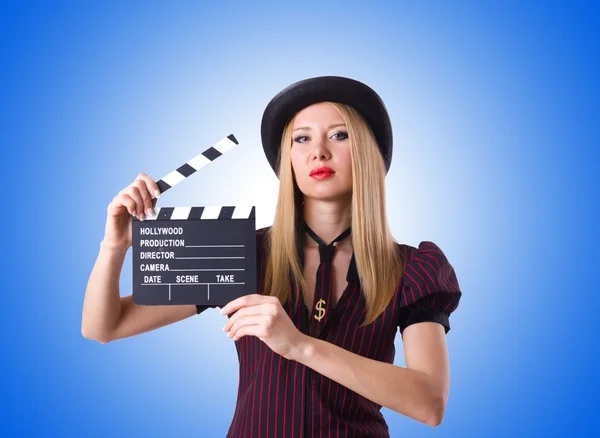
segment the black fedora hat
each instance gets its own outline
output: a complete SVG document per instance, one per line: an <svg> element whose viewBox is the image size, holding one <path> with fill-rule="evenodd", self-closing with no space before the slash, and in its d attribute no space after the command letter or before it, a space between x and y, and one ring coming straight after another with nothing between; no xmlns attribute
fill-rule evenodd
<svg viewBox="0 0 600 438"><path fill-rule="evenodd" d="M277 159L284 127L294 115L302 109L315 103L327 101L342 103L350 105L362 115L370 126L374 134L386 167L386 175L390 167L392 158L393 140L391 122L386 107L377 93L366 84L350 78L335 76L320 76L299 81L292 84L281 91L269 102L263 114L261 125L261 136L263 148L268 161L279 178L279 172Z"/></svg>

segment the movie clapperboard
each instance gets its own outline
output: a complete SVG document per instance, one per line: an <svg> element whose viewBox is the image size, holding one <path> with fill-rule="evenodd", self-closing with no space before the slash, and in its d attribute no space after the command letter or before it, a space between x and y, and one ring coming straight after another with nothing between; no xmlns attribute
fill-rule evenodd
<svg viewBox="0 0 600 438"><path fill-rule="evenodd" d="M221 306L240 296L255 293L257 276L255 213L255 206L195 206L191 207L155 207L154 216L149 216L142 221L133 216L132 225L133 298L138 305L175 305L192 304ZM221 156L239 143L232 133L157 182L162 193L185 179L197 170Z"/></svg>

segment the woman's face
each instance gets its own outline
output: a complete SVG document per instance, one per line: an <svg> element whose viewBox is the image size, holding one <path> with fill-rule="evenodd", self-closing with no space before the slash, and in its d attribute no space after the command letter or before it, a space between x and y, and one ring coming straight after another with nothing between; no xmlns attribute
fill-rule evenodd
<svg viewBox="0 0 600 438"><path fill-rule="evenodd" d="M346 199L352 188L352 172L350 148L347 130L344 120L336 108L329 104L322 102L304 108L297 114L294 123L292 135L291 161L298 187L306 197L312 197L324 200ZM311 171L323 167L327 167L334 171L332 175L320 178L311 176Z"/></svg>

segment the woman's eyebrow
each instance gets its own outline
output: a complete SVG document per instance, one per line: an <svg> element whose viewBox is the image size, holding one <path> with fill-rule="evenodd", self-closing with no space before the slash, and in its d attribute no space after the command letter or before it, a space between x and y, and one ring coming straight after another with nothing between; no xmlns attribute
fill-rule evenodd
<svg viewBox="0 0 600 438"><path fill-rule="evenodd" d="M340 126L346 126L345 123L340 123L342 124L334 124L330 125L328 129L329 129ZM303 130L301 129L310 130L312 129L309 127L298 127L293 130L294 133L297 130Z"/></svg>

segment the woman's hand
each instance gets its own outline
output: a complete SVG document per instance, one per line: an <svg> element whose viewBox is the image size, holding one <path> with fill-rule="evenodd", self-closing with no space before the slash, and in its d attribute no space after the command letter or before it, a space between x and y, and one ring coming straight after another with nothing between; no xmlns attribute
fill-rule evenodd
<svg viewBox="0 0 600 438"><path fill-rule="evenodd" d="M257 294L252 294L240 297L228 303L221 309L221 313L225 315L237 311L227 322L223 328L224 332L229 332L228 336L236 340L246 335L256 336L265 343L275 352L288 359L292 358L294 354L298 351L307 336L298 330L285 311L277 297Z"/></svg>
<svg viewBox="0 0 600 438"><path fill-rule="evenodd" d="M146 216L154 216L154 208L160 195L160 189L154 180L144 173L140 173L133 183L121 190L113 199L108 206L104 240L110 247L120 247L129 248L132 244L131 228L132 216L137 216L140 220L144 220Z"/></svg>

